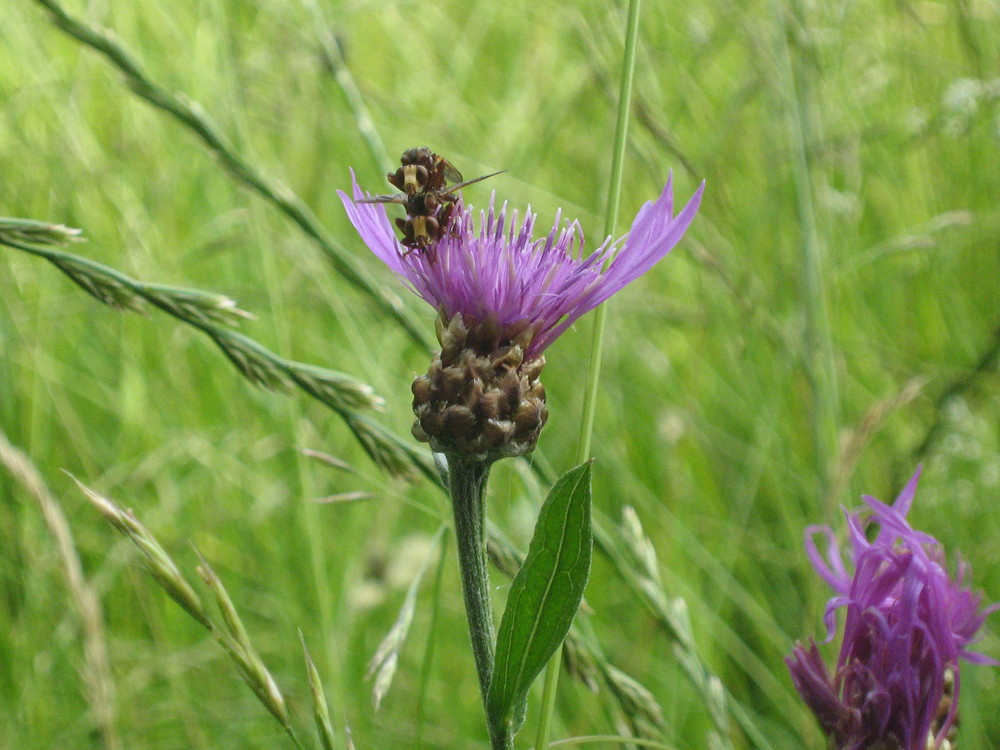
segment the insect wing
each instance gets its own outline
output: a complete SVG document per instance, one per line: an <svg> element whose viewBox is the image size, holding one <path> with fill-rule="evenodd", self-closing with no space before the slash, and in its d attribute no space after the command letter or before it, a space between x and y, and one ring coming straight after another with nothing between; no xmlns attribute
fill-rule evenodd
<svg viewBox="0 0 1000 750"><path fill-rule="evenodd" d="M443 194L450 194L462 188L500 174L505 172L508 170L500 170L500 171L484 175L464 181L449 187Z"/></svg>
<svg viewBox="0 0 1000 750"><path fill-rule="evenodd" d="M462 182L463 176L457 168L446 159L442 157L438 157L441 161L441 170L446 182L451 183Z"/></svg>
<svg viewBox="0 0 1000 750"><path fill-rule="evenodd" d="M392 203L405 205L407 201L407 196L403 195L379 195L375 196L370 196L366 198L357 199L355 203Z"/></svg>

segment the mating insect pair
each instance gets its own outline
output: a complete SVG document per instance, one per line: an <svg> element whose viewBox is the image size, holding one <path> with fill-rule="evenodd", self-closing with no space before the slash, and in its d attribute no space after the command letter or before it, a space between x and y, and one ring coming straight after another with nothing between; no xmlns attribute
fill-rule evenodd
<svg viewBox="0 0 1000 750"><path fill-rule="evenodd" d="M463 181L463 176L448 160L434 153L427 146L407 149L400 158L401 165L395 172L386 174L388 182L401 191L404 195L383 195L360 199L361 203L396 203L404 206L407 215L405 219L396 219L395 223L403 234L402 244L411 250L430 250L435 243L445 236L450 228L458 196L457 191L464 187L496 175L498 172Z"/></svg>

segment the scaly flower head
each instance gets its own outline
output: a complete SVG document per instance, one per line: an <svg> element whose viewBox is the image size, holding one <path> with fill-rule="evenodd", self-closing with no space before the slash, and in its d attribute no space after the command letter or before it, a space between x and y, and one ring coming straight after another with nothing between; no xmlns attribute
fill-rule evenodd
<svg viewBox="0 0 1000 750"><path fill-rule="evenodd" d="M558 213L549 233L535 237L536 215L528 209L522 216L505 203L497 210L492 198L487 210L479 213L478 228L474 211L458 202L442 237L427 248L412 248L401 245L381 203L357 203L370 195L362 192L352 174L353 197L339 191L349 218L368 247L414 291L438 312L438 337L443 350L428 372L414 383L415 435L442 451L498 456L520 454L532 449L547 415L540 376L546 348L579 318L650 269L678 242L697 212L704 185L675 217L670 179L658 200L646 203L637 214L627 235L618 241L606 240L593 252L585 255L582 229L576 221L564 225Z"/></svg>
<svg viewBox="0 0 1000 750"><path fill-rule="evenodd" d="M853 574L849 574L831 528L813 526L806 530L807 555L819 574L837 594L829 600L824 617L830 641L835 631L835 611L842 606L846 611L843 640L834 675L830 677L814 641L807 648L798 643L787 661L796 688L838 750L926 750L943 747L954 738L960 688L958 660L994 664L998 663L969 649L986 617L996 606L981 611L981 595L962 586L968 567L960 562L955 579L946 573L944 550L933 536L914 530L905 518L913 502L919 469L891 507L868 495L863 498L872 515L864 521L860 514L847 514ZM829 541L825 560L815 544L814 536L821 533ZM865 528L876 524L879 530L869 541Z"/></svg>

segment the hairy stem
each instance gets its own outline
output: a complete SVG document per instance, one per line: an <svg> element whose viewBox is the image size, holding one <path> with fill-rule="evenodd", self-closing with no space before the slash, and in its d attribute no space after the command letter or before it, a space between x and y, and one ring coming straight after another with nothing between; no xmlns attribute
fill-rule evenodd
<svg viewBox="0 0 1000 750"><path fill-rule="evenodd" d="M449 480L463 592L473 652L483 703L485 708L494 665L495 634L487 569L485 494L490 464L461 455L451 454L448 458ZM505 750L513 745L503 728L491 727L491 745L494 750Z"/></svg>

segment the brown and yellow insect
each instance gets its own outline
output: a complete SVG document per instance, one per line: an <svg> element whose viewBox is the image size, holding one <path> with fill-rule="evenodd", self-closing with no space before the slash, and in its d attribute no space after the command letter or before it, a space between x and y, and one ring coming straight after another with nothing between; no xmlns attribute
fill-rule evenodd
<svg viewBox="0 0 1000 750"><path fill-rule="evenodd" d="M389 183L401 191L402 195L382 195L361 199L360 203L393 203L403 205L407 214L405 219L396 219L395 223L404 235L400 243L408 248L425 250L444 237L450 227L459 189L499 174L498 172L463 181L463 175L448 160L425 147L417 147L405 150L400 160L401 166L386 175Z"/></svg>

